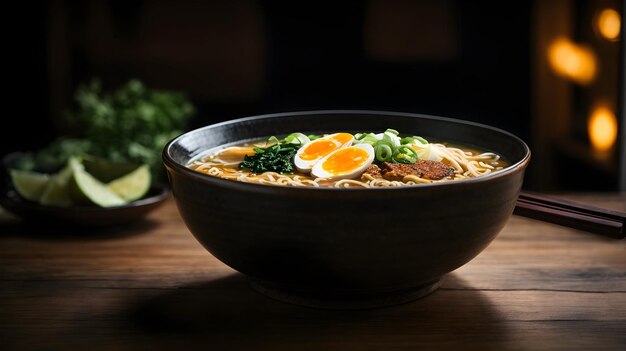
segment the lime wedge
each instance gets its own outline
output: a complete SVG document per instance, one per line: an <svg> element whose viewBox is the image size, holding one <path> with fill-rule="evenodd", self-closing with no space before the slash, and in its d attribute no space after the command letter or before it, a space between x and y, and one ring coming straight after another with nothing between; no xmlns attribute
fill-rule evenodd
<svg viewBox="0 0 626 351"><path fill-rule="evenodd" d="M82 163L86 171L100 181L104 183L108 183L129 173L138 168L139 164L112 161L102 158L90 155L85 155L81 157Z"/></svg>
<svg viewBox="0 0 626 351"><path fill-rule="evenodd" d="M42 205L63 206L70 206L72 203L68 189L68 183L72 175L72 170L68 165L66 167L53 176L51 176L39 201Z"/></svg>
<svg viewBox="0 0 626 351"><path fill-rule="evenodd" d="M85 171L84 167L77 158L71 158L69 161L69 165L73 171L73 175L69 185L71 198L78 203L92 203L104 207L120 206L126 204L126 201L109 189L108 189L106 185L98 180L92 175Z"/></svg>
<svg viewBox="0 0 626 351"><path fill-rule="evenodd" d="M149 190L151 182L151 175L148 165L144 165L129 173L111 182L107 186L108 188L126 201L134 201L144 196Z"/></svg>
<svg viewBox="0 0 626 351"><path fill-rule="evenodd" d="M27 171L15 170L11 170L10 174L12 179L13 184L19 195L28 200L35 201L39 201L45 189L50 177L46 174Z"/></svg>

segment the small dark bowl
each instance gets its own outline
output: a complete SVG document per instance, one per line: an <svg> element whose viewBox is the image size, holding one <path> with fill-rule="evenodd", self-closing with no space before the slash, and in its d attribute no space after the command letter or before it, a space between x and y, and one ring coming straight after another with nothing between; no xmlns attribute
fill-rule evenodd
<svg viewBox="0 0 626 351"><path fill-rule="evenodd" d="M2 161L2 169L0 169L0 206L19 217L26 223L38 226L52 226L56 228L106 228L130 223L139 220L163 204L170 197L170 191L168 187L153 183L146 195L140 199L125 205L105 208L96 206L82 205L76 205L64 207L60 206L48 206L24 199L14 190L10 180L9 171L23 154L19 151L3 156Z"/></svg>
<svg viewBox="0 0 626 351"><path fill-rule="evenodd" d="M254 289L280 300L316 307L333 308L365 308L402 303L425 295L437 288L443 276L468 262L477 255L495 238L513 211L530 155L528 146L514 135L485 125L444 118L404 113L364 111L315 111L268 115L234 120L193 130L173 140L165 147L163 155L173 194L185 223L199 242L219 260L248 276ZM407 187L370 189L299 188L242 183L201 174L185 167L191 160L210 149L247 140L293 132L382 131L388 128L437 140L447 141L497 152L512 164L508 168L485 176L467 180Z"/></svg>
<svg viewBox="0 0 626 351"><path fill-rule="evenodd" d="M10 190L0 195L0 206L19 217L27 223L45 226L52 225L56 227L70 227L103 228L130 223L138 220L162 205L169 196L169 190L161 186L152 186L146 195L142 198L125 205L112 207L82 206L75 205L66 207L42 205L22 198L14 191Z"/></svg>

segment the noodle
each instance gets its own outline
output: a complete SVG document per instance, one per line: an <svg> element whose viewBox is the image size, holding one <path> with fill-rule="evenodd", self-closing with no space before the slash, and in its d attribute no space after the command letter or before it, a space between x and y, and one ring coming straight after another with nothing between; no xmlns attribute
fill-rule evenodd
<svg viewBox="0 0 626 351"><path fill-rule="evenodd" d="M434 180L422 178L416 175L407 175L401 180L390 180L375 177L369 174L363 174L362 179L346 179L335 181L331 181L321 178L315 178L307 174L281 174L273 172L266 172L259 175L246 170L236 168L245 155L254 153L252 146L235 146L223 149L218 153L207 158L193 162L188 166L196 171L220 178L250 183L273 185L312 187L359 188L394 187L445 182L483 176L495 171L502 169L505 164L497 154L489 152L480 153L435 143L426 145L430 148L428 151L439 157L441 161L454 169L452 176L439 180Z"/></svg>

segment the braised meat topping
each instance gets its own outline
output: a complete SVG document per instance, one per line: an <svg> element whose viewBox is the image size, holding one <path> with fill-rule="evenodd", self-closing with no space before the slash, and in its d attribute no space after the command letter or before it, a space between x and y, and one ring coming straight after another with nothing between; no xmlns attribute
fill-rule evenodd
<svg viewBox="0 0 626 351"><path fill-rule="evenodd" d="M365 181L369 180L365 177L365 175L369 175L375 178L382 178L383 176L380 167L374 164L371 164L366 170L361 177L361 179Z"/></svg>
<svg viewBox="0 0 626 351"><path fill-rule="evenodd" d="M413 164L408 164L384 162L380 166L372 165L365 171L364 175L367 174L375 178L381 178L394 181L402 181L405 176L412 175L431 180L440 180L453 175L454 169L451 167L441 162L429 160L419 160Z"/></svg>

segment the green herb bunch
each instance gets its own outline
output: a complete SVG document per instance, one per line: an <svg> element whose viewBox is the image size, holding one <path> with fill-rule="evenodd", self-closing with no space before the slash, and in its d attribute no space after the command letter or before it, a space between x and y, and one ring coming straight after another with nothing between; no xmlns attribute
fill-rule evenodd
<svg viewBox="0 0 626 351"><path fill-rule="evenodd" d="M150 165L154 178L163 178L161 153L164 146L169 140L182 133L189 119L194 112L194 108L183 93L178 92L148 89L140 80L131 80L110 94L104 94L99 79L94 79L87 84L80 85L75 94L76 109L67 114L67 123L73 132L72 136L61 137L44 149L22 161L22 169L51 169L65 164L70 157L84 154L88 154L105 158L114 161L130 162Z"/></svg>

